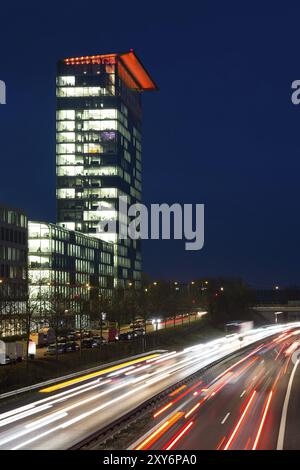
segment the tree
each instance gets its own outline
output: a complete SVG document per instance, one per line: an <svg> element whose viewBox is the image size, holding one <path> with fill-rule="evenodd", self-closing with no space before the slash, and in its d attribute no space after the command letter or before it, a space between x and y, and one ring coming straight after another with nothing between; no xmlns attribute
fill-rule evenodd
<svg viewBox="0 0 300 470"><path fill-rule="evenodd" d="M67 328L71 322L73 327L74 323L74 312L70 308L70 300L65 298L62 294L55 291L49 291L45 296L46 320L49 327L53 328L55 333L56 355L56 359L58 359L58 341L57 339L59 334L63 328Z"/></svg>
<svg viewBox="0 0 300 470"><path fill-rule="evenodd" d="M232 320L240 320L251 319L251 309L255 303L255 298L254 291L241 279L210 279L207 289L204 295L205 302L209 315L210 321L215 325L220 325Z"/></svg>

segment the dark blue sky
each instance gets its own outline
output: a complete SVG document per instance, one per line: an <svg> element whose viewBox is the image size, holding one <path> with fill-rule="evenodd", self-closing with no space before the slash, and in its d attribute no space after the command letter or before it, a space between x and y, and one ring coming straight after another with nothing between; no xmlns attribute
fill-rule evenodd
<svg viewBox="0 0 300 470"><path fill-rule="evenodd" d="M144 270L153 276L185 280L203 276L241 276L256 286L267 286L300 283L300 228L299 205L300 108L291 104L291 81L300 78L300 5L295 2L284 3L252 1L248 7L242 2L207 1L179 2L101 2L97 1L49 2L4 3L1 8L0 48L0 78L7 83L7 106L0 106L0 200L26 210L31 219L55 221L55 71L57 58L134 49L160 87L159 93L144 94L144 150L143 154L144 202L204 203L206 207L205 248L199 252L185 252L183 242L149 241L144 243Z"/></svg>

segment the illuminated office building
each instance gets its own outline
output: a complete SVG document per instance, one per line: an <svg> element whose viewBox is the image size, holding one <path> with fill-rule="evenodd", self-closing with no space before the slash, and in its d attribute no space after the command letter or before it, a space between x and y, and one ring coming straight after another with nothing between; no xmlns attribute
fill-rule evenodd
<svg viewBox="0 0 300 470"><path fill-rule="evenodd" d="M114 267L115 285L125 287L131 282L138 288L141 282L141 242L128 239L120 240L119 231L122 221L118 220L118 197L127 196L129 204L141 202L142 180L141 139L141 92L148 90L156 90L155 84L133 51L122 54L111 54L79 57L59 60L57 74L57 131L56 144L57 192L57 221L60 226L87 234L114 243ZM105 224L109 222L116 222L115 229L104 232L99 229L99 223Z"/></svg>
<svg viewBox="0 0 300 470"><path fill-rule="evenodd" d="M61 298L65 308L73 312L79 311L82 307L82 301L86 301L89 306L95 297L102 296L106 298L111 297L113 286L113 245L96 238L49 223L29 221L28 230L28 271L30 299L40 306L41 313L47 310L52 299ZM39 311L35 311L36 317Z"/></svg>
<svg viewBox="0 0 300 470"><path fill-rule="evenodd" d="M24 328L22 321L22 314L25 311L28 292L27 285L27 217L21 210L8 207L0 204L0 335L6 336L21 333Z"/></svg>

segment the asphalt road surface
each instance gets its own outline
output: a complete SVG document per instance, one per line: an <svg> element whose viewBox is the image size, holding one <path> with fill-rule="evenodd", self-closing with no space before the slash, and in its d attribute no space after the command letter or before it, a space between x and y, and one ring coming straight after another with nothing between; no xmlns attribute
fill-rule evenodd
<svg viewBox="0 0 300 470"><path fill-rule="evenodd" d="M255 344L252 350L237 360L216 376L204 375L203 379L189 387L169 396L169 401L153 413L153 426L130 447L141 450L223 450L300 449L300 396L299 392L300 380L300 366L298 369L298 354L300 350L300 328L294 328Z"/></svg>
<svg viewBox="0 0 300 470"><path fill-rule="evenodd" d="M62 377L59 383L0 404L0 449L67 449L131 410L156 394L214 361L238 351L240 347L255 343L252 353L239 356L239 363L220 377L215 377L210 384L201 384L183 396L180 392L171 406L156 417L158 428L167 420L171 422L166 425L161 436L158 432L149 448L164 448L178 432L184 434L175 442L176 448L185 449L225 447L230 435L241 416L241 408L247 407L243 421L230 444L230 448L251 448L257 428L262 419L262 412L272 390L273 395L263 427L270 435L266 441L261 436L257 447L276 448L277 430L280 421L282 404L287 388L287 383L293 368L292 355L286 357L286 348L298 340L300 332L293 326L276 325L271 327L253 330L247 333L242 341L236 336L226 337L177 352L173 351L162 354L150 354L138 359L128 359L121 364L112 366L68 380ZM196 405L196 410L186 417L186 413Z"/></svg>

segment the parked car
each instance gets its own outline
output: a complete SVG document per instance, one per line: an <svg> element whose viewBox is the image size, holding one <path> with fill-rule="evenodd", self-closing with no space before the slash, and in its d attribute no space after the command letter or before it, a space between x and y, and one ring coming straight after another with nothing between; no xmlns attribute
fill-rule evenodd
<svg viewBox="0 0 300 470"><path fill-rule="evenodd" d="M47 348L47 353L45 354L49 355L64 354L66 351L66 343L58 343L56 348L56 344L54 343L55 344L50 344Z"/></svg>
<svg viewBox="0 0 300 470"><path fill-rule="evenodd" d="M68 341L75 341L77 339L75 335L74 334L70 334L70 333L66 335L67 342Z"/></svg>
<svg viewBox="0 0 300 470"><path fill-rule="evenodd" d="M144 321L140 320L137 320L135 321L130 324L130 328L135 328L133 329L142 328L144 325Z"/></svg>
<svg viewBox="0 0 300 470"><path fill-rule="evenodd" d="M82 348L89 349L93 348L94 347L96 346L93 346L93 339L91 338L84 338L81 342L81 344Z"/></svg>
<svg viewBox="0 0 300 470"><path fill-rule="evenodd" d="M67 341L67 337L63 335L57 337L57 342L60 343L65 343ZM53 342L52 344L54 344Z"/></svg>
<svg viewBox="0 0 300 470"><path fill-rule="evenodd" d="M72 330L68 332L67 337L74 338L70 340L74 341L72 340L76 340L80 339L80 331L78 330Z"/></svg>
<svg viewBox="0 0 300 470"><path fill-rule="evenodd" d="M82 333L82 338L90 338L91 336L91 331L84 330Z"/></svg>
<svg viewBox="0 0 300 470"><path fill-rule="evenodd" d="M118 340L121 341L126 341L131 340L135 337L134 336L132 332L125 332L127 333L122 333L118 336Z"/></svg>
<svg viewBox="0 0 300 470"><path fill-rule="evenodd" d="M137 328L139 329L135 329L133 332L133 335L136 337L145 335L145 330L142 328Z"/></svg>
<svg viewBox="0 0 300 470"><path fill-rule="evenodd" d="M65 344L66 348L66 352L75 352L79 350L80 348L76 341L70 341Z"/></svg>
<svg viewBox="0 0 300 470"><path fill-rule="evenodd" d="M17 363L16 362L16 360L8 355L6 353L5 357L4 362L1 362L0 365L4 365Z"/></svg>
<svg viewBox="0 0 300 470"><path fill-rule="evenodd" d="M107 340L103 337L99 336L95 336L92 338L93 342L97 345L95 346L100 346L100 345L108 343L107 342Z"/></svg>

